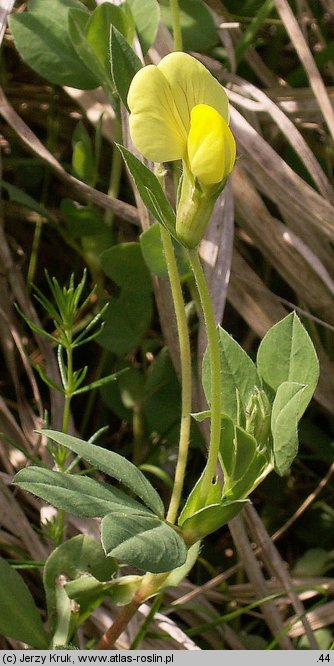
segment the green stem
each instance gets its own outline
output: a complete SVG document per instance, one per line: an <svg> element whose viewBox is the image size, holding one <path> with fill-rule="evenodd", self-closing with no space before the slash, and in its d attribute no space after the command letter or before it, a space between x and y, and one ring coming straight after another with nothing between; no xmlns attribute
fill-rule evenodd
<svg viewBox="0 0 334 666"><path fill-rule="evenodd" d="M191 418L191 403L192 393L191 382L192 378L191 369L191 353L188 326L181 285L171 237L167 230L161 227L161 235L173 299L179 338L181 371L181 418L178 456L175 473L175 478L170 503L167 514L167 522L175 523L181 499L185 475L189 445ZM147 573L144 577L141 586L130 603L122 610L112 625L100 640L97 649L113 649L114 644L118 637L126 627L142 603L151 596L157 594L171 572L160 574ZM152 617L160 600L153 603L152 612Z"/></svg>
<svg viewBox="0 0 334 666"><path fill-rule="evenodd" d="M116 145L114 145L112 157L112 162L110 178L108 190L108 196L112 198L116 198L118 196L119 192L123 163L123 159L121 154ZM113 222L114 214L109 208L105 213L104 220L107 225L111 227ZM117 142L122 143L122 132L119 123L117 123L115 134L115 144Z"/></svg>
<svg viewBox="0 0 334 666"><path fill-rule="evenodd" d="M170 6L172 18L172 22L174 42L174 51L183 51L183 44L181 28L180 21L180 11L179 7L178 0L170 0Z"/></svg>
<svg viewBox="0 0 334 666"><path fill-rule="evenodd" d="M210 439L207 462L203 475L201 489L202 500L204 500L213 478L216 476L216 467L218 458L220 443L221 417L221 360L219 338L217 327L210 294L205 277L201 262L198 253L198 249L188 250L188 254L200 297L208 338L208 347L210 356L211 378L211 420Z"/></svg>
<svg viewBox="0 0 334 666"><path fill-rule="evenodd" d="M42 216L38 216L35 228L30 259L29 262L27 278L27 286L29 293L34 281L38 263L40 245L43 226L48 220ZM57 110L56 108L58 99L54 88L52 88L50 98L50 106L47 123L47 134L46 145L49 151L53 153L55 150L59 127ZM43 174L42 192L40 202L44 206L46 206L50 184L51 174L51 169L46 165Z"/></svg>
<svg viewBox="0 0 334 666"><path fill-rule="evenodd" d="M92 414L97 395L98 395L98 389L93 389L95 390L90 391L84 412L82 422L79 431L83 436L85 434L89 424L91 424L92 418ZM107 359L109 352L101 348L99 352L99 356L95 367L94 380L95 382L101 378Z"/></svg>
<svg viewBox="0 0 334 666"><path fill-rule="evenodd" d="M67 385L64 387L66 391L63 415L62 432L67 433L68 432L70 416L70 408L72 396L73 380L73 351L71 347L68 347L66 351L67 355ZM59 508L58 513L58 538L59 544L63 543L65 536L65 511ZM66 451L65 447L59 447L58 465L61 472L65 471L65 467Z"/></svg>
<svg viewBox="0 0 334 666"><path fill-rule="evenodd" d="M40 216L39 215L36 224L34 234L30 259L29 263L27 279L28 289L30 290L35 277L37 264L38 260L38 255L43 224L45 219Z"/></svg>
<svg viewBox="0 0 334 666"><path fill-rule="evenodd" d="M138 467L143 460L144 438L144 432L143 413L141 404L137 402L134 406L133 411L133 418L132 422L133 430L133 437L134 441L133 446L133 463Z"/></svg>
<svg viewBox="0 0 334 666"><path fill-rule="evenodd" d="M70 415L70 410L71 396L67 395L66 394L65 400L63 416L63 422L62 431L67 434Z"/></svg>
<svg viewBox="0 0 334 666"><path fill-rule="evenodd" d="M67 379L65 403L64 408L62 429L64 433L67 433L69 427L70 413L70 406L72 397L73 383L73 351L71 347L68 347L66 351L67 355Z"/></svg>
<svg viewBox="0 0 334 666"><path fill-rule="evenodd" d="M171 523L175 522L182 494L186 468L189 444L191 419L191 400L192 396L191 385L191 356L188 326L183 297L173 245L170 234L161 226L161 234L166 262L169 276L174 304L179 339L181 372L181 419L178 458L176 467L174 484L167 516L167 520Z"/></svg>

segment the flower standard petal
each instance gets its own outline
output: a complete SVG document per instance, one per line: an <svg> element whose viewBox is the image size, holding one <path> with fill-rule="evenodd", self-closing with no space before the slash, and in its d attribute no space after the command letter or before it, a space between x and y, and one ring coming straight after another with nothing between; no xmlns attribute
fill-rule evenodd
<svg viewBox="0 0 334 666"><path fill-rule="evenodd" d="M157 67L169 82L173 98L179 114L182 123L188 133L190 125L190 116L192 108L199 104L205 104L214 108L222 115L227 123L229 119L228 98L224 89L220 84L211 74L204 65L194 58L186 53L174 52L163 58Z"/></svg>
<svg viewBox="0 0 334 666"><path fill-rule="evenodd" d="M131 137L136 147L146 158L156 162L163 162L181 159L185 156L187 137L185 130L179 118L169 83L157 66L150 65L143 68L136 74L131 83L128 95L128 105L131 112L129 121Z"/></svg>
<svg viewBox="0 0 334 666"><path fill-rule="evenodd" d="M235 159L235 142L232 133L223 117L213 108L205 104L199 104L194 107L191 112L191 119L190 128L188 136L188 155L191 172L198 180L201 185L208 186L222 182L232 170Z"/></svg>

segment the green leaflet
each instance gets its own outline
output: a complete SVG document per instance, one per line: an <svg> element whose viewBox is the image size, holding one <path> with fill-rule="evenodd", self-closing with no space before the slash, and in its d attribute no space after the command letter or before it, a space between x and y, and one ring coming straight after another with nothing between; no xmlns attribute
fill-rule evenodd
<svg viewBox="0 0 334 666"><path fill-rule="evenodd" d="M261 383L255 365L247 354L240 346L223 328L219 327L221 355L222 371L221 411L232 419L233 423L238 423L241 417L240 408L245 411L249 399L254 390L255 386L260 387ZM206 397L210 405L211 400L211 380L210 357L207 349L203 361L203 385ZM239 424L244 425L241 421Z"/></svg>
<svg viewBox="0 0 334 666"><path fill-rule="evenodd" d="M235 428L231 419L227 415L222 415L221 420L221 427L220 450L220 457L223 469L227 477L232 477L234 472L235 466L236 451L235 442Z"/></svg>
<svg viewBox="0 0 334 666"><path fill-rule="evenodd" d="M227 500L207 506L198 511L188 518L182 524L182 530L185 540L190 543L194 543L200 540L209 534L215 531L233 519L242 509L248 501L247 499L240 499L233 501Z"/></svg>
<svg viewBox="0 0 334 666"><path fill-rule="evenodd" d="M161 277L167 277L168 275L167 267L162 245L160 226L158 222L155 222L147 229L140 234L140 244L144 260L150 272ZM190 272L189 262L184 249L180 243L173 240L174 250L180 275L181 281L188 279Z"/></svg>
<svg viewBox="0 0 334 666"><path fill-rule="evenodd" d="M125 38L119 30L115 26L111 26L110 35L110 54L111 72L114 84L118 94L125 107L127 107L127 97L130 84L134 76L137 72L142 67L142 63Z"/></svg>
<svg viewBox="0 0 334 666"><path fill-rule="evenodd" d="M232 501L247 497L257 486L260 482L272 469L272 467L269 463L266 456L261 453L257 453L252 460L249 466L242 477L237 480L233 479L229 479L224 490L224 498L227 500Z"/></svg>
<svg viewBox="0 0 334 666"><path fill-rule="evenodd" d="M220 502L222 495L222 485L219 479L217 478L212 482L209 489L205 494L205 498L202 497L202 489L204 472L203 472L190 494L184 507L179 517L179 525L182 526L186 520L205 505L215 504Z"/></svg>
<svg viewBox="0 0 334 666"><path fill-rule="evenodd" d="M96 166L94 154L93 144L88 132L82 122L79 122L74 131L72 138L72 145L73 149L72 156L72 167L76 176L81 180L92 186L94 185L96 174ZM80 11L79 14L83 14Z"/></svg>
<svg viewBox="0 0 334 666"><path fill-rule="evenodd" d="M80 15L83 23L89 20L89 14L84 5L76 0L32 0L29 4L29 11L21 14L12 14L9 20L9 24L14 37L15 44L22 59L39 74L54 84L71 86L81 89L89 89L96 88L99 84L98 78L94 76L77 54L71 42L68 31L68 18L70 9L75 9Z"/></svg>
<svg viewBox="0 0 334 666"><path fill-rule="evenodd" d="M146 514L151 512L142 505L117 488L112 487L85 476L62 473L39 467L31 466L19 471L14 478L14 483L54 506L80 517L102 517L113 511L119 511L121 507L123 512L128 513L136 512Z"/></svg>
<svg viewBox="0 0 334 666"><path fill-rule="evenodd" d="M236 447L235 462L232 477L237 480L243 477L246 473L252 461L256 455L257 449L256 439L239 427L237 425L235 428L235 449Z"/></svg>
<svg viewBox="0 0 334 666"><path fill-rule="evenodd" d="M112 579L117 570L117 566L114 560L105 556L101 544L86 535L79 535L66 541L55 549L48 558L45 564L43 579L46 595L49 619L54 630L56 626L57 642L61 639L66 643L70 629L71 609L70 599L61 583L61 576L65 576L67 580L82 581L82 595L87 588L87 576L89 576L91 590L93 585L98 589L98 584ZM85 611L85 607L80 608L80 613ZM86 597L87 603L91 600Z"/></svg>
<svg viewBox="0 0 334 666"><path fill-rule="evenodd" d="M121 38L126 42L126 37L132 39L134 35L134 22L131 16L120 7L108 3L104 3L95 8L87 23L83 24L78 11L73 8L69 13L69 32L72 43L78 55L90 70L98 78L100 83L107 92L111 102L114 92L114 86L110 64L109 48L110 34L111 29L117 31Z"/></svg>
<svg viewBox="0 0 334 666"><path fill-rule="evenodd" d="M175 237L175 214L165 195L159 182L155 175L147 167L122 145L117 145L129 170L135 182L137 188L144 203L155 218Z"/></svg>
<svg viewBox="0 0 334 666"><path fill-rule="evenodd" d="M5 559L0 558L0 585L1 593L0 616L0 633L5 636L27 643L36 649L43 650L47 649L49 641L45 631L38 611L28 588L21 577L13 567L9 565Z"/></svg>
<svg viewBox="0 0 334 666"><path fill-rule="evenodd" d="M315 390L319 376L319 364L313 344L307 332L301 323L297 315L293 312L271 328L264 337L259 347L257 357L257 365L259 373L269 387L276 391L283 382L295 382L305 385L305 389L301 398L299 406L299 418L302 416Z"/></svg>
<svg viewBox="0 0 334 666"><path fill-rule="evenodd" d="M125 11L126 5L117 6L108 2L97 6L90 18L87 27L87 39L88 43L102 64L107 75L110 79L111 75L109 46L110 48L110 31L111 27L115 28L124 38L132 42L135 34L135 26L133 18L130 11Z"/></svg>
<svg viewBox="0 0 334 666"><path fill-rule="evenodd" d="M103 519L101 529L101 538L106 554L122 560L128 564L153 573L162 573L183 565L187 556L187 550L184 542L175 529L155 516L129 515L112 513Z"/></svg>
<svg viewBox="0 0 334 666"><path fill-rule="evenodd" d="M135 292L152 291L152 281L144 260L140 244L136 242L128 242L126 243L120 243L104 251L100 257L101 266L105 274L110 278L121 288L126 288Z"/></svg>
<svg viewBox="0 0 334 666"><path fill-rule="evenodd" d="M273 451L275 467L276 471L281 475L285 474L289 469L298 451L298 435L297 428L301 406L304 402L304 394L306 387L301 384L294 382L283 382L278 389L274 401L272 411L271 425L273 438Z"/></svg>
<svg viewBox="0 0 334 666"><path fill-rule="evenodd" d="M160 229L159 223L155 222L140 235L140 245L145 262L151 273L166 278L168 275L167 266L163 252Z"/></svg>
<svg viewBox="0 0 334 666"><path fill-rule="evenodd" d="M118 454L86 442L80 439L63 433L50 430L43 430L42 433L57 443L68 448L98 469L119 481L138 496L154 513L161 516L165 513L162 501L160 497L153 487L139 469L130 462Z"/></svg>
<svg viewBox="0 0 334 666"><path fill-rule="evenodd" d="M158 29L160 17L160 8L157 0L127 0L132 12L136 25L136 29L142 50L144 56L148 50L155 40Z"/></svg>
<svg viewBox="0 0 334 666"><path fill-rule="evenodd" d="M152 316L152 298L148 289L143 289L139 299L137 290L122 287L119 297L111 297L108 303L108 308L104 315L104 326L97 339L98 343L105 348L120 356L132 350L139 345L150 325Z"/></svg>
<svg viewBox="0 0 334 666"><path fill-rule="evenodd" d="M222 502L229 502L243 499L249 495L263 477L263 473L268 473L272 469L268 456L267 447L263 449L252 435L233 423L227 415L221 414L221 437L219 458L224 474L224 485L222 493ZM196 484L181 514L179 522L183 525L186 519L193 513L200 508L199 503L196 507L195 500L199 496ZM211 416L211 411L204 411L192 415L196 420L201 421ZM214 503L209 493L206 504ZM216 501L221 499L217 496Z"/></svg>
<svg viewBox="0 0 334 666"><path fill-rule="evenodd" d="M51 223L54 221L48 210L40 203L38 202L28 194L24 190L5 181L0 179L0 183L1 187L7 191L10 200L17 202L22 205L36 212L43 217L47 218Z"/></svg>

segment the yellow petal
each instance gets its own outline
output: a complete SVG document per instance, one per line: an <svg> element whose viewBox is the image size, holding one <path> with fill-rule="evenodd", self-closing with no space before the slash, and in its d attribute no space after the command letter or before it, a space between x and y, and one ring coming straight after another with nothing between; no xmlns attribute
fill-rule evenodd
<svg viewBox="0 0 334 666"><path fill-rule="evenodd" d="M219 183L225 179L232 170L235 160L236 150L234 137L226 122L220 113L210 106L203 104L199 104L192 109L190 129L188 137L188 157L191 171L201 184L206 185L210 185Z"/></svg>
<svg viewBox="0 0 334 666"><path fill-rule="evenodd" d="M171 161L184 158L187 138L184 127L181 122L175 104L169 83L158 67L150 65L143 68L136 74L131 83L127 101L131 113L129 121L131 137L136 147L146 158L156 162Z"/></svg>
<svg viewBox="0 0 334 666"><path fill-rule="evenodd" d="M173 98L179 114L180 119L187 133L188 133L190 124L190 115L193 107L200 104L205 104L212 107L222 115L226 122L229 122L228 99L225 90L211 74L204 65L190 55L180 52L175 52L168 55L161 60L158 66L159 70L169 82Z"/></svg>

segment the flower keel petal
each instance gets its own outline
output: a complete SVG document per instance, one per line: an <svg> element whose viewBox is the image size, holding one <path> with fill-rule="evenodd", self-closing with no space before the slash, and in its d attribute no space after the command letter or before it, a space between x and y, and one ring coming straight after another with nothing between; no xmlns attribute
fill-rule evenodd
<svg viewBox="0 0 334 666"><path fill-rule="evenodd" d="M188 138L188 156L191 172L198 180L202 185L207 186L222 182L232 170L235 160L236 151L234 138L232 133L223 117L213 108L205 104L199 104L191 110L191 120Z"/></svg>

